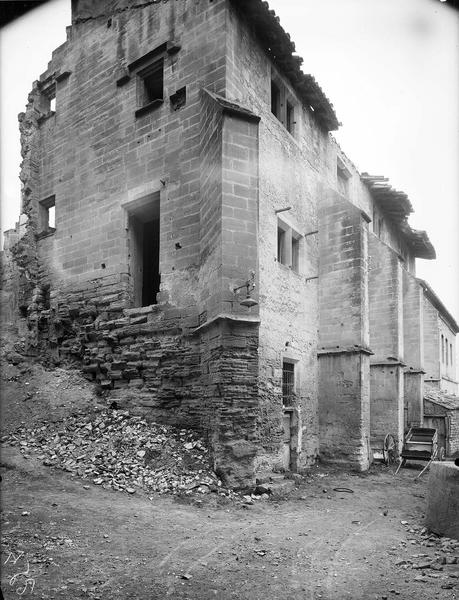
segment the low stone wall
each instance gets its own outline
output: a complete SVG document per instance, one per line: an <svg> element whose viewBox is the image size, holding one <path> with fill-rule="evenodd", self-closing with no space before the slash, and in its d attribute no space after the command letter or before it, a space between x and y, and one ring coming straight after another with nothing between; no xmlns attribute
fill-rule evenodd
<svg viewBox="0 0 459 600"><path fill-rule="evenodd" d="M427 527L435 533L444 536L459 539L459 468L452 462L435 462L431 464L428 486L428 495L427 500L426 523Z"/></svg>

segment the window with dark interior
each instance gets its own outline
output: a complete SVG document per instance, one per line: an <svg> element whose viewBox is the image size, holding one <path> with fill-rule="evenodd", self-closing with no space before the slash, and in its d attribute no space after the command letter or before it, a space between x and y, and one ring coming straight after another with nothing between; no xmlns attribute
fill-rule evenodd
<svg viewBox="0 0 459 600"><path fill-rule="evenodd" d="M162 103L164 98L164 62L162 58L142 70L138 72L139 90L139 106L146 106L155 103Z"/></svg>
<svg viewBox="0 0 459 600"><path fill-rule="evenodd" d="M133 293L133 306L148 306L157 303L157 295L160 289L160 205L159 192L144 197L130 204L128 208L129 251L130 270Z"/></svg>
<svg viewBox="0 0 459 600"><path fill-rule="evenodd" d="M289 132L289 133L293 134L294 132L294 109L293 105L289 102L287 100L286 107L286 127Z"/></svg>
<svg viewBox="0 0 459 600"><path fill-rule="evenodd" d="M295 387L295 364L284 360L282 367L282 393L283 405L287 407L292 406L294 397Z"/></svg>
<svg viewBox="0 0 459 600"><path fill-rule="evenodd" d="M274 81L271 81L271 112L280 120L280 110L281 106L280 97L280 89Z"/></svg>

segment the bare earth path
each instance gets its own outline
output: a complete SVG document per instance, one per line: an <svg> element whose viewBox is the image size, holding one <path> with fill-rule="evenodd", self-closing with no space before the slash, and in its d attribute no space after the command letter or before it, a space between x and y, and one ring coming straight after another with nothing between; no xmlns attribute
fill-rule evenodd
<svg viewBox="0 0 459 600"><path fill-rule="evenodd" d="M425 483L413 484L414 470L403 470L395 481L390 472L379 472L365 477L336 473L314 478L297 489L288 500L258 502L248 508L232 503L218 508L210 495L188 505L167 497L146 498L107 491L95 486L85 490L82 482L21 457L15 449L5 449L2 456L3 468L3 519L2 588L7 599L17 597L16 589L22 591L26 577L19 577L10 585L11 577L29 565L30 583L23 594L24 598L231 599L328 599L415 598L419 600L457 598L458 565L444 565L442 571L425 572L396 562L409 559L415 564L420 563L419 553L434 557L439 547L420 545L421 535L408 529L412 525L421 524ZM332 487L348 487L355 493L334 492ZM15 554L5 565L9 552ZM25 553L13 564L21 550Z"/></svg>
<svg viewBox="0 0 459 600"><path fill-rule="evenodd" d="M393 469L379 468L367 475L353 475L323 467L311 469L311 474L285 499L258 500L249 506L212 494L195 494L186 501L169 496L129 494L102 489L61 471L46 467L37 458L24 459L17 448L2 447L2 524L1 585L6 600L14 598L59 599L156 599L323 600L400 598L422 600L458 598L459 564L453 564L459 550L422 535L427 476L414 483L417 469L404 469L394 478ZM91 389L74 374L62 370L42 372L37 366L10 366L2 371L3 426L6 433L22 421L31 422L38 418L58 419L76 407L80 410L95 403ZM338 487L351 489L353 493L334 491Z"/></svg>

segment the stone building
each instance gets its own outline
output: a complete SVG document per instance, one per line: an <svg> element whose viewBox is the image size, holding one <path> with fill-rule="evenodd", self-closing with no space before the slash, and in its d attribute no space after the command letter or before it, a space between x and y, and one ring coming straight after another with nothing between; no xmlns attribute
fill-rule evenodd
<svg viewBox="0 0 459 600"><path fill-rule="evenodd" d="M267 4L259 0L107 1L74 0L67 42L55 51L46 71L33 86L25 113L19 115L23 158L21 173L23 187L21 231L9 232L10 271L3 295L20 317L18 323L32 352L76 364L118 403L163 422L196 428L208 437L216 468L232 486L248 485L257 476L278 468L301 470L320 458L365 470L388 432L401 441L405 424L422 423L425 364L426 286L415 277L415 259L436 257L426 233L411 229L407 219L412 207L406 195L393 189L385 178L359 173L330 135L340 126L332 105L312 76L303 74L294 45Z"/></svg>

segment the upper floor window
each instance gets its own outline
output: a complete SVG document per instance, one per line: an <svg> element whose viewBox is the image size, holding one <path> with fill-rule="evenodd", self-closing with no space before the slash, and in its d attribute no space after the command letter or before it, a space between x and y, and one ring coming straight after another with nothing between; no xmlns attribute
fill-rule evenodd
<svg viewBox="0 0 459 600"><path fill-rule="evenodd" d="M301 235L295 231L287 224L278 218L277 231L277 258L278 262L290 268L294 271L298 273L300 272L300 255Z"/></svg>
<svg viewBox="0 0 459 600"><path fill-rule="evenodd" d="M138 72L138 104L140 107L144 107L153 103L160 104L164 101L164 62L162 58Z"/></svg>
<svg viewBox="0 0 459 600"><path fill-rule="evenodd" d="M287 89L280 81L272 79L271 82L271 112L284 126L291 135L295 135L295 131L296 123L295 118L296 108L294 99Z"/></svg>
<svg viewBox="0 0 459 600"><path fill-rule="evenodd" d="M441 335L441 362L444 362L445 360L444 353L445 355L444 342L444 337L445 336Z"/></svg>
<svg viewBox="0 0 459 600"><path fill-rule="evenodd" d="M344 196L348 196L349 189L349 181L351 174L341 157L337 156L337 183L338 191Z"/></svg>
<svg viewBox="0 0 459 600"><path fill-rule="evenodd" d="M125 85L130 80L132 76L135 76L137 88L137 109L135 113L136 117L141 116L163 104L165 95L165 69L167 57L175 54L180 50L180 46L174 41L168 41L129 64L127 69L117 81L117 87Z"/></svg>
<svg viewBox="0 0 459 600"><path fill-rule="evenodd" d="M281 104L280 95L280 90L277 84L273 81L271 81L271 111L274 116L280 120L280 108Z"/></svg>
<svg viewBox="0 0 459 600"><path fill-rule="evenodd" d="M38 224L39 228L39 234L45 235L50 233L54 233L55 229L55 196L51 196L39 202L39 216L38 214L39 222Z"/></svg>

